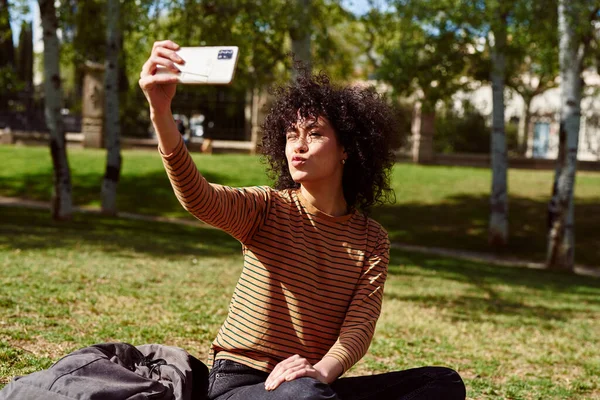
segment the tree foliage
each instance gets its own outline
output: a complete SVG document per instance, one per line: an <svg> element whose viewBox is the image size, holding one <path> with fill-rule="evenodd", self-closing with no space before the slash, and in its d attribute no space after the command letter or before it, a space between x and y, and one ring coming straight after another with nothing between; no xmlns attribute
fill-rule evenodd
<svg viewBox="0 0 600 400"><path fill-rule="evenodd" d="M22 21L19 37L18 48L16 54L16 60L17 72L19 80L23 82L26 88L31 89L33 88L33 56L34 58L33 49L33 39L32 24L26 21Z"/></svg>
<svg viewBox="0 0 600 400"><path fill-rule="evenodd" d="M457 23L458 19L447 11L453 7L460 6L460 2L449 2L400 0L393 2L394 8L386 11L373 10L364 18L370 39L374 41L370 58L375 64L375 76L391 85L397 94L408 96L418 93L424 101L424 107L432 108L441 100L446 100L459 89L464 88L466 83L464 79L468 64L469 53L475 44L472 37L461 23Z"/></svg>
<svg viewBox="0 0 600 400"><path fill-rule="evenodd" d="M10 24L10 13L8 0L0 0L0 67L3 67L7 65L14 66L14 56L13 33Z"/></svg>

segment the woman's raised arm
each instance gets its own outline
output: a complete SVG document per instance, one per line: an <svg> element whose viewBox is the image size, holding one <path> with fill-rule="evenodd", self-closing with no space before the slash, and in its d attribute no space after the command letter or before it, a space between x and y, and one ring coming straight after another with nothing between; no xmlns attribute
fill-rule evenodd
<svg viewBox="0 0 600 400"><path fill-rule="evenodd" d="M155 42L150 57L143 66L140 75L139 84L149 102L151 119L158 138L159 147L164 154L169 154L174 150L181 139L181 135L178 131L171 112L171 103L176 91L177 76L168 74L155 74L160 65L176 72L179 71L175 64L183 64L183 61L176 53L180 46L169 40Z"/></svg>

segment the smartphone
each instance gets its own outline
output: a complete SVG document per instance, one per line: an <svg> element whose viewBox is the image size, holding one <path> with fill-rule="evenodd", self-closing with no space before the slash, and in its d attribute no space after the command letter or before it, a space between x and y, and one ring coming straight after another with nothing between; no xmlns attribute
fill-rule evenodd
<svg viewBox="0 0 600 400"><path fill-rule="evenodd" d="M176 53L185 61L185 65L175 64L181 72L176 73L162 66L158 67L157 74L166 74L177 75L179 84L230 84L233 80L238 59L238 46L208 46L204 47L181 47Z"/></svg>

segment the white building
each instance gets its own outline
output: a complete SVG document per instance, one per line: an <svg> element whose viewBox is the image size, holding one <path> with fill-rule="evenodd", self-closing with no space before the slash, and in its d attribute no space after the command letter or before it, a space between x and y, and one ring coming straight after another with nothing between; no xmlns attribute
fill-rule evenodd
<svg viewBox="0 0 600 400"><path fill-rule="evenodd" d="M531 105L531 119L527 134L527 146L526 157L539 158L556 159L558 154L560 110L560 87L548 90L534 98ZM580 129L578 159L588 161L600 161L600 77L597 73L586 71L584 75L585 85L585 94L581 103L581 124ZM468 100L484 115L491 117L492 109L492 93L491 86L485 85L470 93L457 93L455 104L460 107L461 100ZM519 94L507 88L506 92L505 115L507 121L515 118L522 119L523 100Z"/></svg>

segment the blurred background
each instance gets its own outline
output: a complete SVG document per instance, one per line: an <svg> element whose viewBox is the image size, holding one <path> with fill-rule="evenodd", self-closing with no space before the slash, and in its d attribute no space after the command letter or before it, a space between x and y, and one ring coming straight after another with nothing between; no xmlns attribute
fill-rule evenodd
<svg viewBox="0 0 600 400"><path fill-rule="evenodd" d="M311 64L315 71L324 71L339 82L373 85L397 105L404 122L402 136L408 136L415 103L419 101L434 105L436 116L434 149L436 153L488 153L492 110L491 81L494 24L504 23L507 36L504 55L506 141L509 154L544 159L556 158L558 145L559 80L557 3L550 0L498 2L497 8L493 1L435 1L329 0L187 1L137 0L121 2L117 24L111 27L118 44L118 71L119 115L123 137L148 138L152 135L144 100L137 84L139 73L154 41L169 38L184 46L235 45L241 48L239 65L234 83L229 87L180 87L173 109L175 114L182 115L186 133L195 138L207 133L216 139L252 141L252 130L261 119L253 121L253 111L262 112L269 86L289 80L293 70L289 53ZM2 54L0 69L0 128L16 131L45 131L43 81L44 77L42 25L39 6L35 1L2 0ZM85 94L84 81L92 63L104 65L107 55L107 1L72 1L56 1L57 34L60 44L60 73L63 96L62 113L67 133L81 132ZM587 23L591 38L583 72L586 85L582 107L582 126L578 159L597 161L600 153L597 59L598 21L588 16L577 23L583 29ZM596 2L588 1L588 14L592 14Z"/></svg>

